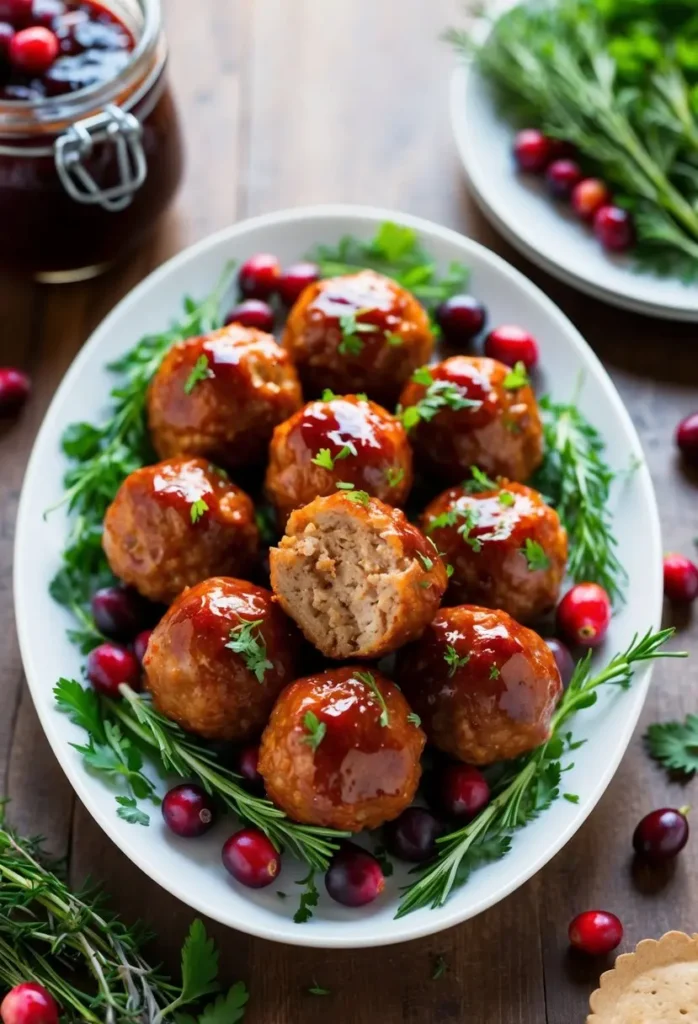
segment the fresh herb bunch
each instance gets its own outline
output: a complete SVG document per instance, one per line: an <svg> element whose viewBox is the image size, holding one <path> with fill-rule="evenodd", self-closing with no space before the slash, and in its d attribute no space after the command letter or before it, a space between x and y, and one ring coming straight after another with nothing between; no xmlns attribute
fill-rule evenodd
<svg viewBox="0 0 698 1024"><path fill-rule="evenodd" d="M182 985L176 985L146 961L141 950L148 937L139 927L131 928L104 908L102 898L94 892L73 893L48 863L39 841L21 838L0 823L0 980L10 988L28 979L44 986L62 1007L61 1020L68 1024L162 1024L234 1024L242 1019L248 996L245 986L240 982L205 1008L201 1016L177 1012L181 1007L197 1002L218 991L218 954L201 921L194 921L182 950Z"/></svg>
<svg viewBox="0 0 698 1024"><path fill-rule="evenodd" d="M674 631L668 629L655 632L649 631L640 639L636 636L626 651L615 656L605 668L592 675L590 651L580 660L552 719L550 739L537 749L514 762L497 782L491 802L471 823L437 840L439 851L437 859L425 867L417 880L405 890L396 916L400 917L423 907L435 908L444 904L455 887L463 884L475 868L506 855L510 848L512 833L534 819L560 796L560 785L563 769L560 761L563 754L579 746L566 729L569 719L578 711L596 704L598 688L609 683L628 689L636 664L664 657L686 657L685 653L662 650Z"/></svg>
<svg viewBox="0 0 698 1024"><path fill-rule="evenodd" d="M592 171L612 185L617 202L634 210L638 242L635 255L646 268L692 280L698 278L698 58L698 44L695 33L695 4L687 1L670 5L664 0L630 3L622 0L533 0L504 13L496 22L485 44L475 52L482 74L493 84L503 109L520 124L532 124L575 145ZM469 34L451 29L445 37L470 57L476 49Z"/></svg>
<svg viewBox="0 0 698 1024"><path fill-rule="evenodd" d="M149 818L137 804L138 799L150 799L158 802L155 785L142 771L144 750L158 762L164 773L191 779L196 778L207 791L246 822L264 832L277 849L287 848L294 855L318 870L325 870L338 842L349 834L326 828L294 823L268 800L249 793L240 783L240 777L218 763L215 755L205 745L183 731L174 722L158 713L147 697L136 693L124 683L120 688L122 699L118 701L98 696L91 688L82 687L77 681L61 679L54 691L57 707L69 715L72 721L87 732L89 740L87 746L76 746L89 768L126 785L129 796L117 796L118 814L129 821L144 825L149 824Z"/></svg>

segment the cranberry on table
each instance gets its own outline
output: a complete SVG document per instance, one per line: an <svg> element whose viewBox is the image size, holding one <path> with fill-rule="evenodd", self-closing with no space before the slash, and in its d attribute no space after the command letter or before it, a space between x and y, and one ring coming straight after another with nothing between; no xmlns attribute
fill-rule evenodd
<svg viewBox="0 0 698 1024"><path fill-rule="evenodd" d="M253 828L246 828L232 835L223 846L222 859L224 867L237 881L250 888L262 888L271 884L279 873L281 865L280 855L271 842L261 831Z"/></svg>
<svg viewBox="0 0 698 1024"><path fill-rule="evenodd" d="M568 647L560 640L554 637L544 637L545 642L553 654L560 673L563 686L567 686L571 679L575 668L575 661Z"/></svg>
<svg viewBox="0 0 698 1024"><path fill-rule="evenodd" d="M274 322L274 315L270 306L262 300L251 298L242 301L231 310L225 321L226 325L234 322L269 333L273 332Z"/></svg>
<svg viewBox="0 0 698 1024"><path fill-rule="evenodd" d="M675 437L676 443L684 458L688 463L693 465L698 466L698 412L695 412L683 419L679 424L677 428Z"/></svg>
<svg viewBox="0 0 698 1024"><path fill-rule="evenodd" d="M15 68L26 73L39 75L48 70L58 56L60 50L59 41L54 32L42 26L32 26L16 33L10 42L9 51L10 61Z"/></svg>
<svg viewBox="0 0 698 1024"><path fill-rule="evenodd" d="M454 345L464 345L473 339L484 327L486 320L486 311L480 302L472 296L464 294L451 296L440 305L436 312L436 320L443 333L445 340Z"/></svg>
<svg viewBox="0 0 698 1024"><path fill-rule="evenodd" d="M632 217L629 212L619 207L611 205L606 205L598 209L593 220L594 233L605 249L610 252L622 252L627 250L632 246L635 237Z"/></svg>
<svg viewBox="0 0 698 1024"><path fill-rule="evenodd" d="M326 889L331 898L340 904L351 907L359 907L372 902L381 894L385 886L385 879L381 866L375 857L353 843L345 842L334 856L325 877Z"/></svg>
<svg viewBox="0 0 698 1024"><path fill-rule="evenodd" d="M610 203L611 199L611 193L607 186L602 180L595 178L589 178L581 181L574 187L571 198L573 208L582 220L589 222L593 220L596 213L601 207Z"/></svg>
<svg viewBox="0 0 698 1024"><path fill-rule="evenodd" d="M443 831L442 825L437 818L426 809L419 807L409 807L398 818L386 825L384 829L387 848L395 856L405 861L418 863L434 858L437 853L436 840Z"/></svg>
<svg viewBox="0 0 698 1024"><path fill-rule="evenodd" d="M582 179L582 171L576 161L568 159L556 159L546 169L546 184L550 193L557 199L569 199L573 190Z"/></svg>
<svg viewBox="0 0 698 1024"><path fill-rule="evenodd" d="M144 600L134 589L117 585L103 588L95 592L91 600L91 610L98 629L104 635L117 640L131 640L144 624Z"/></svg>
<svg viewBox="0 0 698 1024"><path fill-rule="evenodd" d="M575 585L567 592L558 606L556 620L558 630L568 641L587 647L595 647L603 641L611 620L611 603L607 592L597 583L584 582Z"/></svg>
<svg viewBox="0 0 698 1024"><path fill-rule="evenodd" d="M574 947L592 956L599 956L609 953L619 945L623 937L623 927L618 917L612 913L600 910L590 910L580 914L572 920L569 926L569 940Z"/></svg>
<svg viewBox="0 0 698 1024"><path fill-rule="evenodd" d="M135 689L140 688L141 667L136 656L126 648L112 643L104 643L92 650L87 659L86 674L89 681L96 690L106 696L114 698L119 698L119 687L123 682Z"/></svg>
<svg viewBox="0 0 698 1024"><path fill-rule="evenodd" d="M688 808L675 809L671 808L661 808L646 815L638 824L633 835L633 846L636 853L649 863L658 864L673 858L685 847L689 837L689 826L687 818Z"/></svg>
<svg viewBox="0 0 698 1024"><path fill-rule="evenodd" d="M320 279L320 269L316 264L309 262L299 262L283 270L277 282L277 291L284 304L288 307L292 306L306 287Z"/></svg>
<svg viewBox="0 0 698 1024"><path fill-rule="evenodd" d="M698 567L689 559L679 554L672 553L665 556L663 565L664 593L671 602L680 603L690 603L698 597Z"/></svg>
<svg viewBox="0 0 698 1024"><path fill-rule="evenodd" d="M137 634L133 642L133 647L135 655L141 665L142 665L149 641L153 631L152 629L145 629Z"/></svg>
<svg viewBox="0 0 698 1024"><path fill-rule="evenodd" d="M490 797L489 785L483 774L477 768L464 764L447 765L441 774L438 793L439 802L445 813L452 817L468 821L472 819L488 804Z"/></svg>
<svg viewBox="0 0 698 1024"><path fill-rule="evenodd" d="M237 770L241 777L252 787L256 790L263 791L264 787L264 781L258 770L259 752L259 744L249 744L242 748L239 752L236 765Z"/></svg>
<svg viewBox="0 0 698 1024"><path fill-rule="evenodd" d="M513 325L504 325L490 331L485 341L484 350L487 356L504 363L509 366L513 366L518 362L522 362L528 371L532 369L537 365L539 357L538 344L531 334L519 326Z"/></svg>
<svg viewBox="0 0 698 1024"><path fill-rule="evenodd" d="M52 995L42 986L34 982L23 982L11 989L4 998L0 1006L0 1018L4 1024L59 1024L59 1016L58 1007Z"/></svg>
<svg viewBox="0 0 698 1024"><path fill-rule="evenodd" d="M241 293L245 298L267 299L276 291L281 271L280 264L276 257L270 254L262 253L253 256L243 264L239 272L238 282Z"/></svg>
<svg viewBox="0 0 698 1024"><path fill-rule="evenodd" d="M163 818L172 832L181 837L194 838L204 834L214 825L215 807L212 799L201 786L185 783L170 789L164 797L162 805Z"/></svg>
<svg viewBox="0 0 698 1024"><path fill-rule="evenodd" d="M544 134L537 129L523 129L516 134L513 150L515 160L520 170L530 173L543 173L553 156L551 142Z"/></svg>
<svg viewBox="0 0 698 1024"><path fill-rule="evenodd" d="M0 367L0 416L14 414L21 408L28 398L31 388L30 378L20 370L10 367Z"/></svg>

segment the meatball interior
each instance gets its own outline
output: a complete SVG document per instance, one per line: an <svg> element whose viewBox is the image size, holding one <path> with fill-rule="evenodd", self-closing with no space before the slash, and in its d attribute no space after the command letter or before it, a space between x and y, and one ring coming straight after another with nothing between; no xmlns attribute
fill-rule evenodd
<svg viewBox="0 0 698 1024"><path fill-rule="evenodd" d="M283 691L278 700L262 739L258 764L270 798L296 821L357 832L364 828L375 828L399 815L413 800L421 773L420 758L426 739L401 692L386 677L374 670L346 667L301 679Z"/></svg>
<svg viewBox="0 0 698 1024"><path fill-rule="evenodd" d="M551 717L562 690L560 675L553 654L540 636L518 623L504 612L464 605L440 610L419 641L400 652L397 661L396 677L410 703L421 717L428 740L441 750L467 763L481 765L515 757L538 746L549 738Z"/></svg>
<svg viewBox="0 0 698 1024"><path fill-rule="evenodd" d="M321 497L291 514L280 546L270 549L271 586L285 611L295 620L309 641L329 658L382 657L420 634L435 612L447 585L446 569L433 544L399 511L357 490Z"/></svg>
<svg viewBox="0 0 698 1024"><path fill-rule="evenodd" d="M288 355L271 335L233 323L208 335L183 341L169 350L151 383L148 394L148 418L154 445L161 458L185 452L202 455L231 469L263 460L274 427L299 408L302 398L297 375Z"/></svg>
<svg viewBox="0 0 698 1024"><path fill-rule="evenodd" d="M144 596L156 602L170 603L185 587L193 585L217 572L225 572L243 575L255 560L259 538L254 516L254 506L247 494L230 481L227 476L203 459L178 457L136 470L124 480L104 518L103 547L110 567L116 576L135 587Z"/></svg>
<svg viewBox="0 0 698 1024"><path fill-rule="evenodd" d="M407 498L413 479L411 449L402 423L380 406L362 396L350 395L342 397L334 396L308 404L274 431L266 480L266 492L277 509L282 525L293 509L309 503L317 496L335 493L339 482L349 482L393 506L401 506Z"/></svg>
<svg viewBox="0 0 698 1024"><path fill-rule="evenodd" d="M495 485L478 493L468 493L468 483L446 490L429 504L421 516L421 525L427 535L433 539L442 555L453 568L446 597L450 604L469 602L504 610L521 622L533 621L555 606L565 571L567 556L567 535L555 510L546 504L538 492L521 484L502 481Z"/></svg>
<svg viewBox="0 0 698 1024"><path fill-rule="evenodd" d="M366 392L376 400L391 404L396 400L401 387L415 368L428 360L433 348L433 339L427 313L413 295L394 281L371 270L363 270L354 274L322 280L308 286L291 309L283 337L283 344L293 358L305 387L311 394L319 395L325 387L339 393Z"/></svg>
<svg viewBox="0 0 698 1024"><path fill-rule="evenodd" d="M267 721L277 694L295 677L300 639L293 625L274 602L271 592L243 580L214 576L187 590L177 599L153 631L144 660L147 685L157 709L184 729L209 739L246 742L259 736Z"/></svg>
<svg viewBox="0 0 698 1024"><path fill-rule="evenodd" d="M422 465L455 482L468 475L469 466L476 465L487 474L519 481L527 480L542 460L542 429L535 396L525 377L498 361L481 357L455 356L433 366L420 368L405 387L400 398L404 422L409 426L411 439L417 456Z"/></svg>

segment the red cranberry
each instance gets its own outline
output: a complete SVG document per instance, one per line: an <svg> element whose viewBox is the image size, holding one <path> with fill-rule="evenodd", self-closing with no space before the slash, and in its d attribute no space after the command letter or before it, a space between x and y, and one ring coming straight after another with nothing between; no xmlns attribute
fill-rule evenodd
<svg viewBox="0 0 698 1024"><path fill-rule="evenodd" d="M575 161L563 158L555 160L549 165L546 171L546 183L549 191L557 199L569 199L575 186L582 180L582 170Z"/></svg>
<svg viewBox="0 0 698 1024"><path fill-rule="evenodd" d="M436 841L443 830L441 824L436 817L427 810L420 807L409 807L398 818L385 826L385 836L387 848L397 857L408 862L420 862L432 859L437 853Z"/></svg>
<svg viewBox="0 0 698 1024"><path fill-rule="evenodd" d="M462 764L454 764L445 766L440 781L440 803L445 813L452 817L468 821L475 817L487 804L490 798L490 790L487 780L477 768Z"/></svg>
<svg viewBox="0 0 698 1024"><path fill-rule="evenodd" d="M610 203L611 199L611 192L602 180L594 178L589 178L581 181L574 187L571 198L573 208L581 219L588 222L593 221L595 214L601 207Z"/></svg>
<svg viewBox="0 0 698 1024"><path fill-rule="evenodd" d="M263 791L264 787L264 781L258 770L259 750L259 744L251 744L244 747L239 751L236 763L236 767L239 774L250 786L259 791Z"/></svg>
<svg viewBox="0 0 698 1024"><path fill-rule="evenodd" d="M32 388L29 377L21 371L10 367L0 367L0 415L7 415L16 413L26 401Z"/></svg>
<svg viewBox="0 0 698 1024"><path fill-rule="evenodd" d="M215 806L212 799L201 786L185 783L170 789L163 799L162 808L163 817L170 830L180 837L193 838L203 835L213 826L215 817Z"/></svg>
<svg viewBox="0 0 698 1024"><path fill-rule="evenodd" d="M15 31L11 24L7 22L0 22L0 60L8 60L10 43L15 34Z"/></svg>
<svg viewBox="0 0 698 1024"><path fill-rule="evenodd" d="M486 312L480 301L469 295L463 294L452 296L443 302L437 309L436 318L445 338L448 343L459 346L467 344L483 329L486 319Z"/></svg>
<svg viewBox="0 0 698 1024"><path fill-rule="evenodd" d="M137 658L132 652L125 648L113 643L104 643L91 651L87 659L86 675L89 681L96 690L106 696L114 698L119 698L119 685L125 683L135 689L140 687L141 668Z"/></svg>
<svg viewBox="0 0 698 1024"><path fill-rule="evenodd" d="M266 836L255 828L246 828L236 833L227 840L222 851L222 858L224 866L231 875L244 885L251 888L262 888L272 883L278 874L281 866L280 855Z"/></svg>
<svg viewBox="0 0 698 1024"><path fill-rule="evenodd" d="M677 446L688 463L693 465L698 466L698 411L691 414L681 421L677 428L675 437Z"/></svg>
<svg viewBox="0 0 698 1024"><path fill-rule="evenodd" d="M32 21L36 24L49 28L53 28L54 19L65 14L66 8L62 0L34 0L32 11Z"/></svg>
<svg viewBox="0 0 698 1024"><path fill-rule="evenodd" d="M152 629L146 629L138 633L133 642L133 647L136 657L141 665L142 665L150 638L153 631Z"/></svg>
<svg viewBox="0 0 698 1024"><path fill-rule="evenodd" d="M276 257L270 254L260 253L247 260L240 269L238 281L241 292L245 298L267 299L276 291L281 272L280 264Z"/></svg>
<svg viewBox="0 0 698 1024"><path fill-rule="evenodd" d="M385 878L380 865L376 858L366 851L352 843L346 841L335 854L325 877L325 883L328 894L338 903L351 907L363 906L375 900L382 892L385 886Z"/></svg>
<svg viewBox="0 0 698 1024"><path fill-rule="evenodd" d="M545 642L551 651L556 662L559 671L563 686L567 686L572 677L575 667L575 662L573 657L567 646L557 638L553 637L545 637Z"/></svg>
<svg viewBox="0 0 698 1024"><path fill-rule="evenodd" d="M548 137L551 156L551 160L556 160L564 158L576 159L578 155L578 151L575 145L569 141L553 137Z"/></svg>
<svg viewBox="0 0 698 1024"><path fill-rule="evenodd" d="M0 20L9 22L16 28L26 26L30 24L32 15L32 0L0 0Z"/></svg>
<svg viewBox="0 0 698 1024"><path fill-rule="evenodd" d="M320 279L320 269L316 264L309 262L301 262L292 265L284 270L278 280L277 285L278 294L287 307L291 307L306 287Z"/></svg>
<svg viewBox="0 0 698 1024"><path fill-rule="evenodd" d="M567 592L558 606L556 619L558 631L571 642L588 647L598 646L603 640L611 620L611 602L605 590L597 584L584 582L575 585Z"/></svg>
<svg viewBox="0 0 698 1024"><path fill-rule="evenodd" d="M633 836L633 846L636 853L650 863L659 864L676 856L685 846L689 837L689 826L686 815L687 808L678 809L662 808L648 814L638 823Z"/></svg>
<svg viewBox="0 0 698 1024"><path fill-rule="evenodd" d="M518 362L522 362L529 371L536 366L539 356L538 344L532 335L519 326L511 325L505 325L494 329L487 335L484 347L485 354L491 358L499 360L509 366L513 366Z"/></svg>
<svg viewBox="0 0 698 1024"><path fill-rule="evenodd" d="M120 586L110 586L99 590L92 596L91 609L97 627L104 635L117 640L131 640L143 625L144 613L144 601L134 589Z"/></svg>
<svg viewBox="0 0 698 1024"><path fill-rule="evenodd" d="M16 33L10 43L10 59L15 68L27 73L40 75L48 69L59 54L59 42L57 36L50 30L41 26L32 26Z"/></svg>
<svg viewBox="0 0 698 1024"><path fill-rule="evenodd" d="M612 252L624 252L633 245L635 236L632 217L629 212L619 207L611 205L606 205L598 209L593 220L593 228L596 236L606 250Z"/></svg>
<svg viewBox="0 0 698 1024"><path fill-rule="evenodd" d="M232 309L226 318L226 324L235 323L269 333L273 332L274 322L274 315L272 309L266 302L254 298L244 300Z"/></svg>
<svg viewBox="0 0 698 1024"><path fill-rule="evenodd" d="M679 554L672 553L665 556L663 569L664 581L664 593L671 602L680 603L690 603L698 597L698 567L687 558Z"/></svg>
<svg viewBox="0 0 698 1024"><path fill-rule="evenodd" d="M42 986L33 982L22 982L9 991L0 1005L0 1014L3 1024L59 1024L59 1014L57 1005L52 995Z"/></svg>
<svg viewBox="0 0 698 1024"><path fill-rule="evenodd" d="M623 936L623 927L617 916L609 912L598 910L590 910L577 915L569 925L569 940L574 947L590 955L597 956L607 954L619 945Z"/></svg>
<svg viewBox="0 0 698 1024"><path fill-rule="evenodd" d="M533 173L542 173L552 158L551 141L541 132L537 129L523 129L516 134L513 149L514 157L519 169L524 172Z"/></svg>

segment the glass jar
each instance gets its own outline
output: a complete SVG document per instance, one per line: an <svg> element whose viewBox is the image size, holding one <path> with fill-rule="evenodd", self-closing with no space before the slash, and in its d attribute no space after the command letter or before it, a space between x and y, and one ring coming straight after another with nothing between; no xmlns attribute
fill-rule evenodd
<svg viewBox="0 0 698 1024"><path fill-rule="evenodd" d="M80 280L97 275L143 239L172 200L182 173L181 140L176 112L167 81L167 56L159 0L99 0L99 6L111 12L131 33L136 43L124 68L110 81L60 96L31 101L0 101L0 268L30 274L39 280L56 283Z"/></svg>

